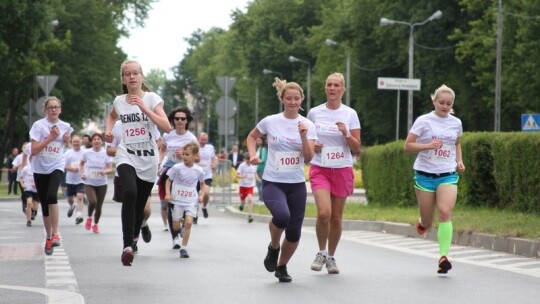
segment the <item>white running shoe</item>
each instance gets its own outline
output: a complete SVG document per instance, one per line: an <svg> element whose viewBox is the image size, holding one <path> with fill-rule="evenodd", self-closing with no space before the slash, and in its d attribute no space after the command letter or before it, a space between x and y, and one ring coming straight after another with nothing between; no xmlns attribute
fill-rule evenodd
<svg viewBox="0 0 540 304"><path fill-rule="evenodd" d="M180 243L179 238L180 237L176 236L173 241L173 249L180 249Z"/></svg>
<svg viewBox="0 0 540 304"><path fill-rule="evenodd" d="M339 268L337 267L335 259L333 257L326 259L326 267L329 274L339 274L340 272Z"/></svg>
<svg viewBox="0 0 540 304"><path fill-rule="evenodd" d="M311 270L317 271L321 271L323 267L327 262L326 256L320 253L320 252L318 253L317 253L316 257L311 266Z"/></svg>

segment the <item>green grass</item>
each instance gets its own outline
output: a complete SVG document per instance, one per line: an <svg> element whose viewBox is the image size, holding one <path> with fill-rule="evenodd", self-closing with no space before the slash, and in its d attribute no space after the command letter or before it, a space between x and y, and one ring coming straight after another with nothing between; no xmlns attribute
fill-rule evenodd
<svg viewBox="0 0 540 304"><path fill-rule="evenodd" d="M513 211L482 208L474 208L458 206L454 209L452 220L454 228L457 232L472 232L483 233L507 237L515 237L531 239L536 239L540 238L540 214L527 214ZM391 222L408 223L413 225L419 216L418 209L413 207L409 208L398 207L392 208L373 205L347 204L342 218L352 220L385 221ZM308 203L306 209L306 217L316 217L316 208L314 204ZM254 213L259 214L270 214L267 208L263 205L259 206L254 206ZM435 222L434 227L438 226Z"/></svg>

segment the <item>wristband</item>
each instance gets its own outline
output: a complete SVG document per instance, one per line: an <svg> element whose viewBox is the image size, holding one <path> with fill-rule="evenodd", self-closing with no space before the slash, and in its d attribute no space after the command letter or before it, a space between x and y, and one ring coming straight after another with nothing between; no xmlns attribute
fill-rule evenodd
<svg viewBox="0 0 540 304"><path fill-rule="evenodd" d="M350 138L352 135L350 131L347 131L346 135L345 136L346 138Z"/></svg>

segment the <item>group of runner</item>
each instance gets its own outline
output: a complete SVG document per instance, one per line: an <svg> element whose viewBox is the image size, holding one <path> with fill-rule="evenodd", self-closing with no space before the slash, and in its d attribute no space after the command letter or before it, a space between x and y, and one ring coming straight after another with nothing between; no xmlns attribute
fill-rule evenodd
<svg viewBox="0 0 540 304"><path fill-rule="evenodd" d="M46 233L45 254L52 254L53 247L59 245L57 191L65 169L71 174L80 174L89 203L86 228L98 233L98 224L107 183L106 175L112 171L112 155L116 166L115 188L115 200L121 202L123 242L121 261L124 266L132 266L141 230L146 243L150 241L151 235L147 224L150 194L159 174L159 193L162 215L166 213L174 249L179 249L180 258L190 257L187 249L192 224L197 223L199 203L204 217L208 217L208 190L211 184L215 152L204 132L197 137L188 130L193 117L188 107L176 108L166 115L161 97L147 88L140 63L128 59L120 67L123 94L116 97L106 121L104 136L97 132L91 137L92 147L81 154L76 148L79 138L70 134L74 131L69 124L60 120L61 102L54 96L45 100L46 117L36 122L30 130L31 143L28 155L33 155L32 170L38 196L41 202ZM260 196L272 214L269 224L270 239L263 265L282 282L291 282L286 266L299 244L307 197L304 163L311 163L309 176L317 210L316 231L319 249L311 266L312 270L319 271L326 265L329 274L341 273L334 256L341 236L343 211L347 197L354 192L353 153L359 153L361 146L359 118L355 110L340 102L346 89L343 74L333 73L327 77L325 87L327 101L309 111L307 118L299 114L304 96L302 88L296 83L276 78L274 83L279 101L285 106L283 112L263 118L247 136L248 151L237 171L240 182L241 211L247 200L248 222L253 222L251 212L253 188L261 184ZM451 89L443 85L431 96L435 111L422 116L415 122L405 143L405 151L419 154L415 163L415 185L421 217L416 226L418 234L424 234L432 223L435 210L439 211L439 243L441 250L438 273L445 273L452 267L447 255L452 233L451 214L457 195L457 171L464 171L459 140L462 133L461 122L456 117L450 116L455 96ZM80 205L80 184L73 181L69 175L68 192ZM70 140L74 148L65 158L62 152L62 146ZM81 209L77 208L76 224L81 222ZM101 148L104 140L107 144L107 152ZM260 143L265 136L268 142Z"/></svg>

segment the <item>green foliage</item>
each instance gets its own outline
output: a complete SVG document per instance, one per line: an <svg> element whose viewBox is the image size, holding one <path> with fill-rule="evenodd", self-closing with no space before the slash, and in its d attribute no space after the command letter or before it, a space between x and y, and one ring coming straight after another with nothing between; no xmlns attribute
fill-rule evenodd
<svg viewBox="0 0 540 304"><path fill-rule="evenodd" d="M461 140L463 159L466 169L464 173L460 173L460 179L458 187L460 203L473 207L503 208L523 212L529 212L540 213L540 206L537 199L540 195L540 177L538 173L540 169L540 160L538 156L538 148L540 144L540 134L536 133L465 133ZM361 159L363 179L367 197L370 202L384 206L404 206L416 204L412 181L412 165L415 155L402 152L403 141L365 148Z"/></svg>
<svg viewBox="0 0 540 304"><path fill-rule="evenodd" d="M403 141L398 141L389 144L376 146L364 149L361 158L362 175L368 201L387 206L393 205L402 206L412 205L416 204L413 188L413 183L412 179L413 173L412 166L415 155L403 153Z"/></svg>

